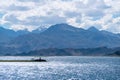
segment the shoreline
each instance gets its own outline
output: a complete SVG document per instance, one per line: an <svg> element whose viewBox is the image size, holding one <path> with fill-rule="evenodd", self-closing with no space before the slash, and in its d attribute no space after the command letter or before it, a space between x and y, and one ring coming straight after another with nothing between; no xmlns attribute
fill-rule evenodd
<svg viewBox="0 0 120 80"><path fill-rule="evenodd" d="M48 62L46 60L42 60L38 61L34 60L0 60L0 62Z"/></svg>

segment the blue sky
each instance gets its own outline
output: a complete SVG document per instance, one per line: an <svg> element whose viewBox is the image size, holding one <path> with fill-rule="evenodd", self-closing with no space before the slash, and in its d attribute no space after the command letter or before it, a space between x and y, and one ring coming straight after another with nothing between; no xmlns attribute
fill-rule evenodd
<svg viewBox="0 0 120 80"><path fill-rule="evenodd" d="M74 26L82 28L89 28L90 26L94 26L99 29L102 30L107 30L116 33L120 33L120 0L0 0L0 25L2 25L2 26L16 30L28 29L30 31L35 29L38 27L43 26L41 27L46 26L44 27L54 24L63 23L67 23Z"/></svg>

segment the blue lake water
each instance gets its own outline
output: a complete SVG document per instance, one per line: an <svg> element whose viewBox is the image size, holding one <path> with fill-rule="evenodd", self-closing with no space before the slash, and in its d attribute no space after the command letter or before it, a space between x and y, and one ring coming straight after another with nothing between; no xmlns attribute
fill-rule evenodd
<svg viewBox="0 0 120 80"><path fill-rule="evenodd" d="M67 57L44 57L45 60L46 58L48 62L0 62L0 80L120 80L120 58L116 57L79 57L75 56L73 57L65 56ZM30 59L33 57L0 57L0 59Z"/></svg>

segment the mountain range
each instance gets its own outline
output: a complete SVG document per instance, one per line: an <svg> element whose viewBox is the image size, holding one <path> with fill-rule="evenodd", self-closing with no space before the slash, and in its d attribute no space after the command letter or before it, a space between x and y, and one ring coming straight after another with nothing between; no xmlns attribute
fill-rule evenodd
<svg viewBox="0 0 120 80"><path fill-rule="evenodd" d="M46 29L40 30L42 31L35 30L31 32L25 31L20 31L14 32L16 31L0 28L0 35L1 39L0 52L2 54L14 54L18 53L27 52L35 50L47 49L51 48L64 49L69 48L76 49L85 48L83 49L91 48L106 47L111 48L120 47L120 36L119 34L115 34L107 31L101 30L101 31L97 29L93 26L88 29L84 29L75 27L67 24L65 23L61 23L63 24L59 24L53 25Z"/></svg>

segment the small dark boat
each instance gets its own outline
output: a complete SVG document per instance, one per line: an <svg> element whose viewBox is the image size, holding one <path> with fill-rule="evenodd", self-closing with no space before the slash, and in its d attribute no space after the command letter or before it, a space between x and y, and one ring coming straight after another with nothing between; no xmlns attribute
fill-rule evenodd
<svg viewBox="0 0 120 80"><path fill-rule="evenodd" d="M48 62L46 60L42 59L41 60L41 56L39 59L33 59L33 61L40 62Z"/></svg>

